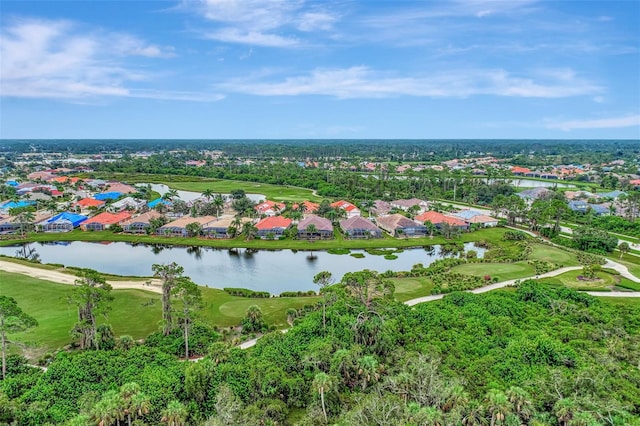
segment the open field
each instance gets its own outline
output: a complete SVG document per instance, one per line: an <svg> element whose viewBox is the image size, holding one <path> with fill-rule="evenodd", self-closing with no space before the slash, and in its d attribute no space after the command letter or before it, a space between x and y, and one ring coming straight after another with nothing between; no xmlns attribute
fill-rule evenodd
<svg viewBox="0 0 640 426"><path fill-rule="evenodd" d="M139 174L127 175L120 173L108 174L108 177L124 181L128 183L157 183L164 184L174 189L187 191L202 192L207 189L211 189L215 192L224 193L228 193L234 190L241 189L248 193L257 193L265 195L268 199L276 201L301 201L305 200L320 201L324 198L314 195L312 189L291 186L275 185L270 184L241 181L209 178L200 178L192 176L157 175Z"/></svg>
<svg viewBox="0 0 640 426"><path fill-rule="evenodd" d="M242 237L231 239L215 239L172 237L149 235L139 235L115 233L109 231L89 232L76 230L66 233L30 233L25 240L16 235L16 239L10 239L0 240L0 247L24 242L71 241L116 241L147 244L156 244L186 246L202 246L224 248L286 249L309 250L324 250L334 248L362 249L371 248L414 247L429 245L441 244L448 241L441 237L409 238L402 239L389 237L377 239L363 240L346 240L340 235L337 239L311 242L303 240L292 240L288 239L271 241L258 239L247 241ZM487 228L469 233L465 233L455 242L469 242L481 240L495 241L500 239L507 229L501 228Z"/></svg>
<svg viewBox="0 0 640 426"><path fill-rule="evenodd" d="M71 342L70 331L77 318L76 309L67 302L73 288L69 285L58 284L18 274L12 274L0 271L0 294L15 298L22 309L37 319L40 326L15 336L19 341L41 343L41 348L36 352L41 353L61 347ZM201 319L209 325L225 327L238 325L250 305L259 305L268 324L281 328L287 327L286 312L289 308L298 309L305 305L316 303L320 298L314 297L276 298L256 299L231 296L221 290L201 286L204 308L201 312ZM106 320L101 318L99 322L106 322L112 325L115 336L130 335L136 339L140 339L159 329L159 323L161 316L161 303L159 294L138 290L114 290L112 308Z"/></svg>

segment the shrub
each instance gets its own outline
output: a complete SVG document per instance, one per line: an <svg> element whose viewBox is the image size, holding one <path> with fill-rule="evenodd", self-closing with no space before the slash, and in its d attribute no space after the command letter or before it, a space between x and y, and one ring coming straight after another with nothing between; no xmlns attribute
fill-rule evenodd
<svg viewBox="0 0 640 426"><path fill-rule="evenodd" d="M223 288L223 291L233 296L241 297L254 298L268 298L272 296L269 292L261 291L256 291L248 289L240 288Z"/></svg>

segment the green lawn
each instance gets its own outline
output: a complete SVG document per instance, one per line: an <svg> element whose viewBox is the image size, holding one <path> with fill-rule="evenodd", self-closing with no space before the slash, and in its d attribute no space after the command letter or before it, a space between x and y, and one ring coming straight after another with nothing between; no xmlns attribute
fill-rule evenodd
<svg viewBox="0 0 640 426"><path fill-rule="evenodd" d="M314 195L312 190L306 188L241 181L210 178L200 178L192 176L158 175L152 175L139 173L131 174L114 173L102 176L124 181L128 183L158 183L165 184L174 189L187 191L202 192L206 189L210 189L215 192L224 193L228 193L237 189L241 189L248 193L257 193L265 195L268 199L278 201L301 201L305 200L320 201L324 198Z"/></svg>
<svg viewBox="0 0 640 426"><path fill-rule="evenodd" d="M16 335L17 340L32 344L37 344L39 348L31 349L26 353L37 355L62 347L70 343L71 339L69 332L77 318L76 309L67 302L72 290L72 286L53 283L18 274L12 274L0 271L0 294L15 298L21 308L38 320L39 326L26 332ZM210 325L223 327L239 325L248 307L254 304L260 307L268 324L272 324L279 328L287 327L286 318L286 309L293 308L298 309L305 305L316 303L320 298L314 297L276 298L254 299L231 296L221 290L202 287L204 307L200 314L203 321ZM113 290L114 302L106 320L100 319L112 325L115 336L128 334L139 340L159 329L159 323L161 316L161 303L159 294L139 290Z"/></svg>
<svg viewBox="0 0 640 426"><path fill-rule="evenodd" d="M574 271L569 271L555 277L541 279L540 282L544 283L557 285L560 284L572 288L582 290L589 290L598 291L603 290L608 291L611 287L616 285L620 280L620 276L615 275L605 272L601 272L597 273L597 279L593 281L588 281L578 280L578 276L582 275L582 270L576 270Z"/></svg>
<svg viewBox="0 0 640 426"><path fill-rule="evenodd" d="M412 277L410 278L395 278L391 279L395 287L395 299L402 302L419 297L430 295L433 288L433 283L426 277Z"/></svg>
<svg viewBox="0 0 640 426"><path fill-rule="evenodd" d="M534 243L532 246L532 251L528 259L546 261L551 262L565 266L578 266L579 264L577 257L574 253L560 249L560 248L550 246L543 244Z"/></svg>
<svg viewBox="0 0 640 426"><path fill-rule="evenodd" d="M512 279L524 278L528 277L535 276L535 271L533 267L523 260L519 262L509 263L469 263L457 266L451 269L451 272L477 276L483 276L488 275L493 278L497 277L499 281L504 281Z"/></svg>

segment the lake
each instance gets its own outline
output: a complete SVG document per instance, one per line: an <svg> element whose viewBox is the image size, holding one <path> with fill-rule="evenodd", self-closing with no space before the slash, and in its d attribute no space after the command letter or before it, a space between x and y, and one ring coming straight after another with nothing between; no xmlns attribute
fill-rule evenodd
<svg viewBox="0 0 640 426"><path fill-rule="evenodd" d="M362 253L365 257L360 259L347 255L336 255L321 251L266 250L238 249L221 249L196 247L134 245L122 242L101 243L89 242L32 243L28 246L36 252L43 263L54 263L93 269L105 273L129 276L151 276L151 264L164 264L175 262L184 267L186 275L199 284L216 288L239 287L279 294L284 291L319 290L312 280L316 273L329 270L338 281L345 273L369 269L381 272L389 270L398 271L408 271L418 262L426 266L446 256L440 252L440 246L434 244L432 252L422 248L408 249L396 254L399 258L389 261L382 256L369 254L362 250L351 250L352 253ZM19 256L23 246L0 247L0 254L14 257ZM473 243L464 243L465 251L475 250L481 258L486 250L474 247Z"/></svg>

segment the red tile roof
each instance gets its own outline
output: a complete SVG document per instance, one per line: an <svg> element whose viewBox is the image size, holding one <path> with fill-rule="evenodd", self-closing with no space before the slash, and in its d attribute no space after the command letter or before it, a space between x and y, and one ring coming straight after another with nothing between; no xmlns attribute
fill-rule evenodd
<svg viewBox="0 0 640 426"><path fill-rule="evenodd" d="M92 199L93 198L85 198L75 203L75 205L85 208L92 207L100 207L104 205L105 203L104 201Z"/></svg>
<svg viewBox="0 0 640 426"><path fill-rule="evenodd" d="M100 223L105 225L109 225L118 223L123 221L131 217L131 214L127 212L113 213L107 212L103 212L89 219L82 223L82 226L85 227L89 224L94 223Z"/></svg>
<svg viewBox="0 0 640 426"><path fill-rule="evenodd" d="M277 228L288 228L291 224L293 220L280 216L273 216L264 219L260 221L255 225L258 230L267 230Z"/></svg>
<svg viewBox="0 0 640 426"><path fill-rule="evenodd" d="M516 173L529 173L531 170L529 168L523 167L515 166L511 168L511 172L515 174Z"/></svg>
<svg viewBox="0 0 640 426"><path fill-rule="evenodd" d="M434 224L447 223L454 226L467 226L466 222L462 220L448 216L438 212L432 211L428 211L418 216L415 217L415 220L424 223L428 221Z"/></svg>

